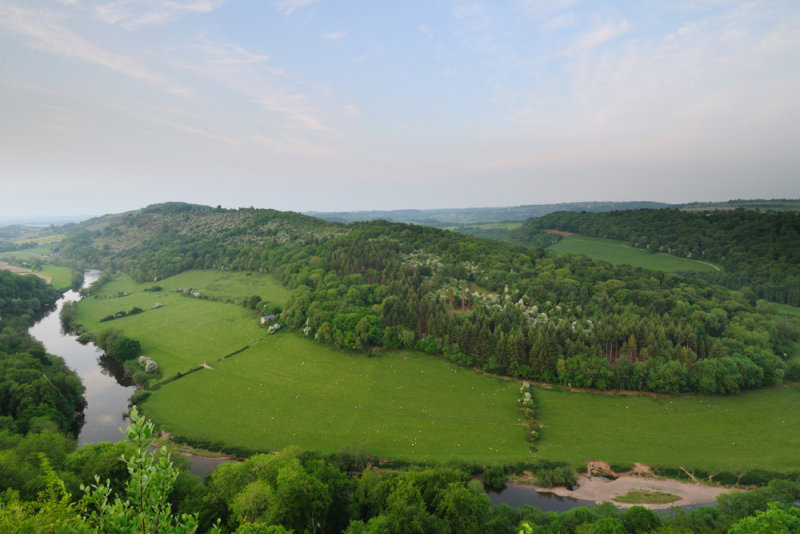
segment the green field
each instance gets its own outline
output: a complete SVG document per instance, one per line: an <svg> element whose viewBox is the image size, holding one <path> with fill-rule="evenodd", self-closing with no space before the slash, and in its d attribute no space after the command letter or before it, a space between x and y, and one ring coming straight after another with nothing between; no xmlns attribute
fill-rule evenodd
<svg viewBox="0 0 800 534"><path fill-rule="evenodd" d="M609 395L593 393L574 393L565 390L537 388L536 393L539 408L537 418L544 426L537 450L545 458L567 461L577 467L585 467L587 460L599 460L619 464L638 462L653 466L682 466L686 468L737 473L755 468L787 472L799 469L798 454L800 450L800 387L794 386L751 391L732 396L692 396L664 397Z"/></svg>
<svg viewBox="0 0 800 534"><path fill-rule="evenodd" d="M26 243L35 243L38 245L47 245L56 243L61 242L64 238L64 234L49 234L51 235L38 236L40 237L21 238L15 239L14 242L19 244Z"/></svg>
<svg viewBox="0 0 800 534"><path fill-rule="evenodd" d="M143 290L155 284L138 284L126 275L120 276L105 285L97 295L83 300L78 308L78 321L88 331L98 333L109 328L121 329L129 336L140 341L145 354L157 361L164 377L193 368L205 362L211 362L258 341L266 333L259 326L258 315L253 311L224 301L240 303L246 294L258 294L264 299L283 304L288 297L288 291L271 276L260 274L233 273L217 271L190 271L158 282L163 291L147 292ZM101 323L99 319L120 311L129 312L134 307L140 307L145 312ZM195 298L178 293L177 289L190 287L219 300Z"/></svg>
<svg viewBox="0 0 800 534"><path fill-rule="evenodd" d="M43 259L46 254L52 254L52 247L48 245L42 245L26 249L14 251L8 251L0 252L0 261L28 260L37 259Z"/></svg>
<svg viewBox="0 0 800 534"><path fill-rule="evenodd" d="M42 268L36 271L39 274L51 278L51 285L55 288L61 290L65 290L70 288L72 283L72 269L68 267L57 266L48 264L43 266Z"/></svg>
<svg viewBox="0 0 800 534"><path fill-rule="evenodd" d="M574 234L560 240L548 248L560 254L571 253L585 255L595 259L603 260L615 265L625 264L645 268L669 272L690 271L714 271L719 269L708 263L672 256L661 253L654 253L627 246L621 241L591 237Z"/></svg>
<svg viewBox="0 0 800 534"><path fill-rule="evenodd" d="M783 304L775 303L771 303L775 308L775 309L779 314L786 315L792 317L796 317L800 318L800 308L795 307Z"/></svg>
<svg viewBox="0 0 800 534"><path fill-rule="evenodd" d="M456 458L477 461L516 461L533 458L524 437L525 429L516 401L519 394L516 382L486 377L431 356L405 352L370 358L359 354L351 354L321 345L291 333L272 335L251 349L165 385L153 393L143 406L146 413L172 433L201 440L260 450L281 449L289 445L298 445L304 449L333 453L345 446L366 444L370 453L383 457L428 461Z"/></svg>

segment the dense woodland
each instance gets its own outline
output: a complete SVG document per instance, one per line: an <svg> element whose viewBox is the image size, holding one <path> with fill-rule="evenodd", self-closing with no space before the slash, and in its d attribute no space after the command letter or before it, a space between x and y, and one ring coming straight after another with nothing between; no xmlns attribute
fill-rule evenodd
<svg viewBox="0 0 800 534"><path fill-rule="evenodd" d="M349 224L331 223L298 214L256 209L225 210L175 204L154 206L134 213L106 217L78 225L61 247L60 254L105 270L128 272L141 281L154 281L191 268L247 270L274 273L293 293L279 320L324 343L364 351L409 346L494 373L583 387L631 389L671 393L683 392L728 393L781 383L788 371L790 378L800 373L792 359L797 355L800 334L796 325L756 300L753 294L665 273L608 264L581 257L560 257L545 250L496 242L427 227L379 221Z"/></svg>
<svg viewBox="0 0 800 534"><path fill-rule="evenodd" d="M507 232L510 241L540 246L544 229L554 229L591 236L623 240L632 246L656 252L663 252L683 257L706 260L720 265L724 271L720 273L686 274L734 289L745 289L746 295L800 307L800 211L766 212L740 209L728 211L705 211L689 212L672 209L654 210L643 209L602 213L577 213L561 212L530 220L522 228Z"/></svg>
<svg viewBox="0 0 800 534"><path fill-rule="evenodd" d="M0 431L26 432L32 428L53 426L62 432L79 429L82 419L82 411L85 404L83 397L84 388L79 379L60 357L46 354L41 344L28 334L27 329L47 311L51 310L60 293L35 276L20 276L7 271L0 271Z"/></svg>

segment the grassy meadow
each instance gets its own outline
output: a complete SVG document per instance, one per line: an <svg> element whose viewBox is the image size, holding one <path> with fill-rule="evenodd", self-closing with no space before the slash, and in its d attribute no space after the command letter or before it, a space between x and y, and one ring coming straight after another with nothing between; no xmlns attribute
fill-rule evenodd
<svg viewBox="0 0 800 534"><path fill-rule="evenodd" d="M573 234L560 240L548 248L560 254L571 253L585 255L595 259L603 260L615 265L625 264L645 268L669 272L692 271L713 271L718 269L709 263L669 255L661 253L654 253L630 247L619 241Z"/></svg>
<svg viewBox="0 0 800 534"><path fill-rule="evenodd" d="M515 382L487 377L430 356L409 352L393 352L377 358L342 352L288 332L271 336L246 351L164 385L146 400L142 409L171 433L199 440L262 450L281 449L290 445L331 453L347 445L367 445L370 452L382 457L426 461L456 458L477 461L514 461L531 459L521 414L517 407L518 387Z"/></svg>
<svg viewBox="0 0 800 534"><path fill-rule="evenodd" d="M799 469L798 454L800 450L800 387L789 386L747 392L732 396L692 396L661 397L576 393L560 389L535 388L538 405L537 418L544 426L538 445L538 454L549 459L566 461L577 467L585 467L587 460L601 460L614 464L630 464L638 462L653 466L680 466L712 472L726 471L736 473L755 468L785 472Z"/></svg>
<svg viewBox="0 0 800 534"><path fill-rule="evenodd" d="M800 308L784 304L775 303L771 303L775 308L778 313L784 315L791 317L800 318Z"/></svg>
<svg viewBox="0 0 800 534"><path fill-rule="evenodd" d="M70 288L72 283L72 268L47 264L35 272L51 279L51 285L55 288L61 290L65 290Z"/></svg>

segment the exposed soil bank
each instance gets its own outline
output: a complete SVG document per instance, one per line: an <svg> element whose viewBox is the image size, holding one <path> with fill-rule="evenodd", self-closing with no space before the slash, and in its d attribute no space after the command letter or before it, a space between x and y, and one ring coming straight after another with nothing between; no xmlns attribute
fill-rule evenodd
<svg viewBox="0 0 800 534"><path fill-rule="evenodd" d="M7 270L17 274L31 274L43 279L46 283L51 284L51 278L24 268L17 267L0 261L0 270Z"/></svg>

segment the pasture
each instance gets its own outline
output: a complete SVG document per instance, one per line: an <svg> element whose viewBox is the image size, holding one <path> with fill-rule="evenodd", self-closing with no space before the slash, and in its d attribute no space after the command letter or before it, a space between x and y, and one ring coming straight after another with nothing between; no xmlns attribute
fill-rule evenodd
<svg viewBox="0 0 800 534"><path fill-rule="evenodd" d="M156 360L164 377L187 371L205 362L210 362L257 342L266 332L259 327L258 313L225 301L240 303L245 295L242 291L245 280L266 299L283 304L288 293L273 277L262 274L230 273L211 271L188 271L157 283L164 289L158 292L144 291L156 284L138 284L127 275L122 275L109 282L96 294L81 301L78 307L77 321L88 331L98 333L111 328L122 330L126 335L140 341L144 354ZM104 322L99 319L122 311L128 313L134 307L140 307L145 312ZM178 293L176 289L192 287L211 298L196 298Z"/></svg>
<svg viewBox="0 0 800 534"><path fill-rule="evenodd" d="M543 425L537 453L545 458L566 461L575 466L585 468L587 460L600 460L615 464L629 464L638 462L653 466L680 466L712 472L727 471L735 474L752 468L786 472L800 469L797 452L800 448L800 386L787 386L746 392L733 396L692 396L660 397L576 393L560 389L535 388L538 403L537 418Z"/></svg>
<svg viewBox="0 0 800 534"><path fill-rule="evenodd" d="M394 352L378 357L342 352L288 332L270 336L246 351L164 385L143 403L145 412L171 433L204 441L261 450L282 449L290 445L332 454L346 445L367 445L370 453L383 457L423 461L457 459L480 461L515 461L533 458L524 437L525 429L516 401L518 394L518 383L486 377L431 356L409 352Z"/></svg>
<svg viewBox="0 0 800 534"><path fill-rule="evenodd" d="M642 249L638 249L627 246L621 241L573 234L562 239L548 248L560 254L568 253L585 255L591 258L603 260L615 265L625 264L645 268L670 272L693 271L714 271L718 269L708 263L669 255L661 253L653 253Z"/></svg>
<svg viewBox="0 0 800 534"><path fill-rule="evenodd" d="M50 284L55 288L61 290L65 290L70 288L72 283L72 268L47 264L42 266L43 267L35 272L51 279Z"/></svg>
<svg viewBox="0 0 800 534"><path fill-rule="evenodd" d="M774 307L777 313L791 317L800 318L800 308L784 304L775 303L771 303Z"/></svg>

